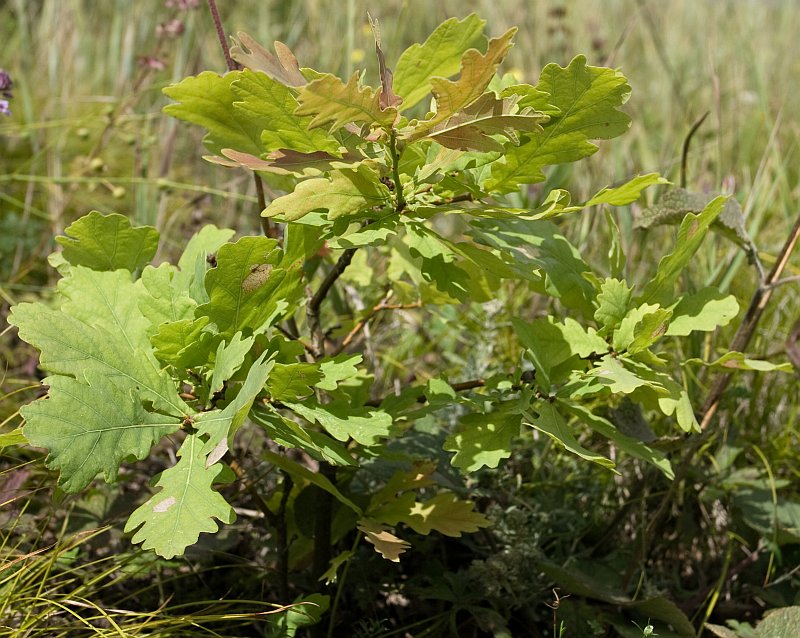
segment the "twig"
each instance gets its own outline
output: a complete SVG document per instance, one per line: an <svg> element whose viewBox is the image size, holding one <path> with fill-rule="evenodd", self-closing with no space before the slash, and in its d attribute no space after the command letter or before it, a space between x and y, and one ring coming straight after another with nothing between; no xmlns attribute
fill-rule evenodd
<svg viewBox="0 0 800 638"><path fill-rule="evenodd" d="M208 0L209 7L215 27L218 39L225 58L228 71L232 71L239 68L238 64L232 59L220 17L215 0Z"/></svg>
<svg viewBox="0 0 800 638"><path fill-rule="evenodd" d="M683 143L681 158L680 181L680 187L685 189L687 184L687 171L688 155L690 143L693 137L710 113L710 111L706 111L693 125L686 136Z"/></svg>
<svg viewBox="0 0 800 638"><path fill-rule="evenodd" d="M776 286L800 237L800 215L799 215L772 269L763 283L759 285L753 296L749 307L731 343L730 350L742 352L746 349L752 337ZM701 429L705 430L716 412L720 400L731 379L731 373L721 373L716 379L704 405L702 411Z"/></svg>
<svg viewBox="0 0 800 638"><path fill-rule="evenodd" d="M373 307L351 330L341 342L334 355L341 353L351 344L353 340L379 312L386 310L397 310L419 308L421 307L421 301L408 304L391 304L387 303L392 294L390 290L380 302Z"/></svg>
<svg viewBox="0 0 800 638"><path fill-rule="evenodd" d="M679 487L683 482L690 468L697 452L713 432L708 426L716 412L723 394L731 380L731 373L721 373L716 378L709 392L701 412L700 428L703 433L690 441L678 466L668 492L651 518L646 531L641 551L646 552L646 547L663 521ZM772 269L764 282L760 284L754 293L749 307L730 345L730 351L744 351L750 341L784 269L800 237L800 215L799 215Z"/></svg>
<svg viewBox="0 0 800 638"><path fill-rule="evenodd" d="M320 307L334 284L351 262L357 248L348 248L342 254L339 259L327 275L316 292L309 301L306 313L309 327L312 337L312 350L315 358L322 358L325 353L325 337L321 326L319 313Z"/></svg>

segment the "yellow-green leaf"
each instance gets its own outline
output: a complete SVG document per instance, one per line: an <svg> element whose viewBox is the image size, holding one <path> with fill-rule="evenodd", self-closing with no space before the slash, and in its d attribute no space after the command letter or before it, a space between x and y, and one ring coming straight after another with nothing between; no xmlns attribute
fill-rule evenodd
<svg viewBox="0 0 800 638"><path fill-rule="evenodd" d="M331 172L331 178L312 178L299 183L293 192L272 201L261 214L266 217L280 216L287 221L296 221L311 212L319 210L327 211L329 219L355 215L363 211L387 204L391 195L388 189L378 181L369 179L359 171L349 170L341 170Z"/></svg>
<svg viewBox="0 0 800 638"><path fill-rule="evenodd" d="M455 81L440 77L433 77L430 81L432 92L436 100L436 112L433 118L420 123L422 127L429 128L445 120L476 100L483 94L501 63L512 46L512 41L517 29L512 27L502 36L490 40L486 53L482 54L476 49L469 49L463 54L461 62L461 74Z"/></svg>
<svg viewBox="0 0 800 638"><path fill-rule="evenodd" d="M435 76L448 78L458 72L464 52L470 49L476 49L486 41L483 32L485 21L472 14L461 20L450 18L437 27L423 44L414 44L403 52L396 65L393 84L395 91L403 98L402 109L409 109L430 93L429 79Z"/></svg>
<svg viewBox="0 0 800 638"><path fill-rule="evenodd" d="M331 74L325 74L300 89L298 96L299 107L294 111L296 116L313 116L308 128L320 127L329 124L329 130L334 131L349 123L363 122L373 126L391 126L397 118L397 109L393 107L382 109L380 103L381 90L376 90L368 86L359 86L359 73L354 73L345 85L339 78Z"/></svg>

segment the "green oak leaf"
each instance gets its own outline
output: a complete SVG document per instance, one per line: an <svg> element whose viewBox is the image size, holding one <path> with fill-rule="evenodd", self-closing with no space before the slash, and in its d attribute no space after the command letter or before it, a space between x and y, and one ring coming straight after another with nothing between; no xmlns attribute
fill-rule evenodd
<svg viewBox="0 0 800 638"><path fill-rule="evenodd" d="M279 401L296 401L302 397L314 394L313 386L324 378L318 364L301 362L288 364L276 363L267 383L267 390L272 400Z"/></svg>
<svg viewBox="0 0 800 638"><path fill-rule="evenodd" d="M178 277L178 269L170 264L163 263L157 268L146 266L142 273L141 281L148 294L140 299L138 306L140 311L150 322L152 332L163 323L179 321L192 318L197 304L189 295L188 289Z"/></svg>
<svg viewBox="0 0 800 638"><path fill-rule="evenodd" d="M697 215L688 213L680 225L675 250L661 259L654 277L648 283L639 299L640 302L651 303L661 303L668 302L672 296L675 283L694 255L702 242L710 226L718 218L724 207L727 197L716 197Z"/></svg>
<svg viewBox="0 0 800 638"><path fill-rule="evenodd" d="M618 449L634 457L645 461L656 467L670 480L674 479L674 472L670 462L662 452L650 447L640 440L622 433L611 421L591 412L584 406L562 401L560 405L590 427L599 434L610 440Z"/></svg>
<svg viewBox="0 0 800 638"><path fill-rule="evenodd" d="M627 394L642 386L653 386L648 380L640 377L622 364L619 359L609 355L605 355L595 367L587 373L590 376L595 377L610 388L611 392Z"/></svg>
<svg viewBox="0 0 800 638"><path fill-rule="evenodd" d="M543 133L531 136L519 146L508 148L502 160L492 166L491 180L484 186L490 190L509 192L516 190L519 184L536 183L546 179L542 169L547 166L577 161L596 152L599 148L589 140L608 139L624 134L630 124L630 118L618 109L630 96L630 88L625 77L619 72L608 68L588 66L584 56L577 56L566 68L550 63L543 70L535 89L550 94L549 101L561 111L544 125Z"/></svg>
<svg viewBox="0 0 800 638"><path fill-rule="evenodd" d="M390 415L380 410L352 407L339 403L333 403L323 406L311 401L303 403L285 402L286 407L290 409L310 422L317 422L330 434L339 441L346 441L350 438L363 445L368 446L376 445L380 438L388 437L392 419Z"/></svg>
<svg viewBox="0 0 800 638"><path fill-rule="evenodd" d="M634 336L633 340L627 348L627 353L631 355L647 350L659 340L667 331L672 314L672 309L658 308L652 312L645 314L640 321L634 326Z"/></svg>
<svg viewBox="0 0 800 638"><path fill-rule="evenodd" d="M647 316L655 314L662 310L657 304L643 304L637 307L629 309L619 322L613 333L612 340L612 345L615 351L620 352L627 350L630 347L637 335L637 328Z"/></svg>
<svg viewBox="0 0 800 638"><path fill-rule="evenodd" d="M264 330L285 307L284 296L276 294L287 275L287 270L277 267L283 256L274 239L253 236L241 238L237 243L223 245L217 253L217 266L207 272L205 285L210 301L198 307L194 313L197 318L207 316L223 337L231 338L236 332L256 333Z"/></svg>
<svg viewBox="0 0 800 638"><path fill-rule="evenodd" d="M546 434L570 452L584 459L598 464L607 468L613 469L616 465L613 461L591 451L582 446L575 437L571 429L557 409L555 404L548 401L543 401L536 404L533 411L526 414L527 420L526 424Z"/></svg>
<svg viewBox="0 0 800 638"><path fill-rule="evenodd" d="M211 320L207 317L203 316L196 319L188 319L161 324L151 338L155 357L164 364L171 365L180 370L188 369L205 365L210 358L213 351L213 335L205 331Z"/></svg>
<svg viewBox="0 0 800 638"><path fill-rule="evenodd" d="M322 360L319 365L319 369L322 377L314 386L329 392L336 390L340 382L345 381L354 377L358 374L358 370L357 366L362 360L362 355L358 354L354 355L350 355L342 353L332 358Z"/></svg>
<svg viewBox="0 0 800 638"><path fill-rule="evenodd" d="M456 453L451 460L452 465L466 472L473 472L483 467L496 468L502 459L510 458L511 452L511 440L520 434L521 416L518 411L505 409L502 405L490 413L470 413L461 418L456 429L444 442L443 449Z"/></svg>
<svg viewBox="0 0 800 638"><path fill-rule="evenodd" d="M254 119L248 112L238 111L231 106L238 98L231 85L241 76L242 71L233 71L221 76L208 70L196 76L190 76L177 83L163 89L164 94L178 103L166 105L164 112L178 119L205 127L208 132L204 139L205 146L216 155L221 155L224 148L229 148L259 156L264 150L261 140L262 131L272 126L269 119L262 118Z"/></svg>
<svg viewBox="0 0 800 638"><path fill-rule="evenodd" d="M325 433L304 428L293 420L284 417L271 407L266 408L257 406L251 412L250 417L253 421L263 427L271 439L287 448L294 448L305 451L314 458L325 461L334 465L349 466L357 466L357 462L342 444Z"/></svg>
<svg viewBox="0 0 800 638"><path fill-rule="evenodd" d="M40 367L54 375L74 376L78 369L84 375L96 373L107 377L119 388L138 392L142 400L153 402L155 409L177 417L192 412L178 395L171 377L159 368L158 362L151 353L147 331L149 323L138 309L138 302L144 293L140 282L132 283L128 271L97 272L79 266L70 269L70 276L59 281L58 292L66 300L60 309L55 310L41 302L19 304L13 308L8 322L19 327L20 338L41 350Z"/></svg>
<svg viewBox="0 0 800 638"><path fill-rule="evenodd" d="M462 20L451 18L440 24L422 44L414 44L403 52L395 66L393 82L394 91L404 99L399 109L404 110L412 107L430 93L429 80L434 77L450 77L459 71L463 54L470 49L478 49L486 40L483 31L486 22L473 13Z"/></svg>
<svg viewBox="0 0 800 638"><path fill-rule="evenodd" d="M187 547L197 542L200 533L217 531L219 526L215 519L225 523L232 523L236 517L233 509L212 486L224 469L224 465L217 463L206 467L206 455L202 453L203 443L197 435L188 435L177 454L179 458L177 464L161 473L155 484L160 490L132 513L125 527L125 532L135 532L131 540L135 544L142 543L142 549L152 549L159 555L167 559L183 554Z"/></svg>
<svg viewBox="0 0 800 638"><path fill-rule="evenodd" d="M698 358L692 358L684 361L682 365L700 365L722 371L726 371L733 372L737 370L748 371L760 371L764 372L777 371L791 372L793 368L790 363L785 363L777 364L763 360L749 358L746 354L739 352L729 352L721 357L713 361L708 362Z"/></svg>
<svg viewBox="0 0 800 638"><path fill-rule="evenodd" d="M381 89L376 91L372 87L359 85L359 73L355 71L346 84L336 76L326 73L299 89L297 100L299 104L295 111L296 116L313 116L309 125L310 129L330 124L330 131L334 131L349 123L365 123L371 126L390 127L395 121L398 115L396 107L381 108Z"/></svg>
<svg viewBox="0 0 800 638"><path fill-rule="evenodd" d="M129 456L139 460L147 457L152 446L164 436L179 430L181 418L148 412L143 405L142 398L132 388L120 388L106 375L94 371L86 372L83 379L61 376L48 377L43 382L49 386L48 396L21 407L20 412L25 420L24 435L31 445L48 449L47 467L60 471L59 484L66 492L76 492L85 487L101 472L106 482L115 482L120 463Z"/></svg>
<svg viewBox="0 0 800 638"><path fill-rule="evenodd" d="M453 537L460 537L465 532L469 533L476 532L481 528L489 526L491 521L482 514L474 511L475 504L470 501L459 499L455 494L448 492L441 492L429 500L415 503L406 522L415 532L426 535L434 530L445 535Z"/></svg>
<svg viewBox="0 0 800 638"><path fill-rule="evenodd" d="M602 327L604 332L610 331L617 327L627 314L632 290L625 282L614 278L606 278L600 286L600 291L596 298L597 306L594 317Z"/></svg>
<svg viewBox="0 0 800 638"><path fill-rule="evenodd" d="M332 171L329 178L313 178L300 182L293 192L275 199L262 211L262 216L269 217L280 216L287 221L297 221L313 211L322 210L327 211L327 218L331 220L370 211L375 207L382 207L389 203L391 194L388 188L362 171L345 169Z"/></svg>
<svg viewBox="0 0 800 638"><path fill-rule="evenodd" d="M159 232L151 226L132 227L128 218L118 214L103 215L95 210L70 224L65 230L65 236L57 236L55 241L63 247L63 257L73 266L83 266L99 271L109 271L124 269L132 272L149 263L155 255L159 241Z"/></svg>
<svg viewBox="0 0 800 638"><path fill-rule="evenodd" d="M726 325L738 314L739 306L736 298L732 295L726 295L722 293L715 287L706 287L696 293L682 297L673 310L672 320L666 332L667 336L686 336L695 331L704 331L709 332Z"/></svg>
<svg viewBox="0 0 800 638"><path fill-rule="evenodd" d="M221 341L218 345L214 359L214 365L208 390L210 396L222 389L225 381L231 378L239 369L245 361L245 357L251 348L255 340L255 336L243 338L241 332L236 332L229 342Z"/></svg>
<svg viewBox="0 0 800 638"><path fill-rule="evenodd" d="M209 258L214 257L219 248L230 240L235 233L229 229L220 229L211 224L205 226L191 237L186 245L178 262L178 272L173 279L173 285L178 289L186 289L190 297L200 304L208 302L208 296L204 286L205 273L210 266Z"/></svg>
<svg viewBox="0 0 800 638"><path fill-rule="evenodd" d="M246 378L233 399L223 410L215 410L198 414L194 422L198 434L206 438L202 452L208 456L206 463L209 466L221 459L228 450L236 433L244 422L258 394L263 390L274 363L273 359L268 359L265 351L259 358L255 360L249 370Z"/></svg>
<svg viewBox="0 0 800 638"><path fill-rule="evenodd" d="M661 184L669 184L670 182L656 173L649 173L651 174L640 175L617 187L604 188L583 204L584 208L603 204L607 204L613 206L623 206L637 201L641 196L641 192L646 188L652 185Z"/></svg>
<svg viewBox="0 0 800 638"><path fill-rule="evenodd" d="M311 117L299 117L294 113L299 103L288 87L265 74L246 70L232 83L231 88L237 99L233 104L233 110L254 121L267 121L271 124L260 133L264 152L276 151L280 149L290 149L304 153L314 153L320 151L336 153L339 147L338 142L324 131L311 127Z"/></svg>

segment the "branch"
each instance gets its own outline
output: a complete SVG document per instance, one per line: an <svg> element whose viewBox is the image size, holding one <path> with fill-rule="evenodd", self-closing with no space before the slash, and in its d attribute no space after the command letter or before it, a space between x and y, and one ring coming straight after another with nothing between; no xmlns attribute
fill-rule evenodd
<svg viewBox="0 0 800 638"><path fill-rule="evenodd" d="M454 391L459 392L467 391L485 386L487 382L483 379L474 379L466 381L452 384L450 386ZM364 404L371 407L378 407L388 397L382 397L378 399L371 399ZM427 398L424 394L417 398L418 403L423 403L427 402ZM517 391L522 388L519 386L512 386L512 390Z"/></svg>
<svg viewBox="0 0 800 638"><path fill-rule="evenodd" d="M379 312L386 310L397 310L419 308L422 306L421 301L408 304L389 304L388 299L392 296L392 291L389 291L380 302L373 307L351 330L341 342L334 355L338 355L351 344L354 339Z"/></svg>
<svg viewBox="0 0 800 638"><path fill-rule="evenodd" d="M325 353L324 334L321 327L319 312L322 304L334 284L351 262L357 248L348 248L342 254L339 259L327 275L316 292L308 303L307 314L308 323L312 338L312 348L315 358L322 358Z"/></svg>
<svg viewBox="0 0 800 638"><path fill-rule="evenodd" d="M792 253L800 237L800 215L799 215L772 269L764 282L759 285L753 296L749 307L730 345L730 350L743 352L747 347L755 332L756 328L789 260ZM716 412L721 398L731 379L732 373L721 373L716 379L709 393L702 410L701 430L705 430Z"/></svg>
<svg viewBox="0 0 800 638"><path fill-rule="evenodd" d="M210 9L214 23L218 39L225 58L228 71L236 70L240 68L238 64L232 59L220 17L215 0L208 0L209 9Z"/></svg>

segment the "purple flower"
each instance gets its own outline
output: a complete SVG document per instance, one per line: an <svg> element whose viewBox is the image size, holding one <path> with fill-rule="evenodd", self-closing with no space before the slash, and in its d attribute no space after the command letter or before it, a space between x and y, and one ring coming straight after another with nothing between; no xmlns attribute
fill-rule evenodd
<svg viewBox="0 0 800 638"><path fill-rule="evenodd" d="M9 102L6 100L1 100L0 98L0 114L9 116L12 114L9 108Z"/></svg>
<svg viewBox="0 0 800 638"><path fill-rule="evenodd" d="M4 92L4 93L11 90L13 82L9 74L4 70L0 69L0 91Z"/></svg>

